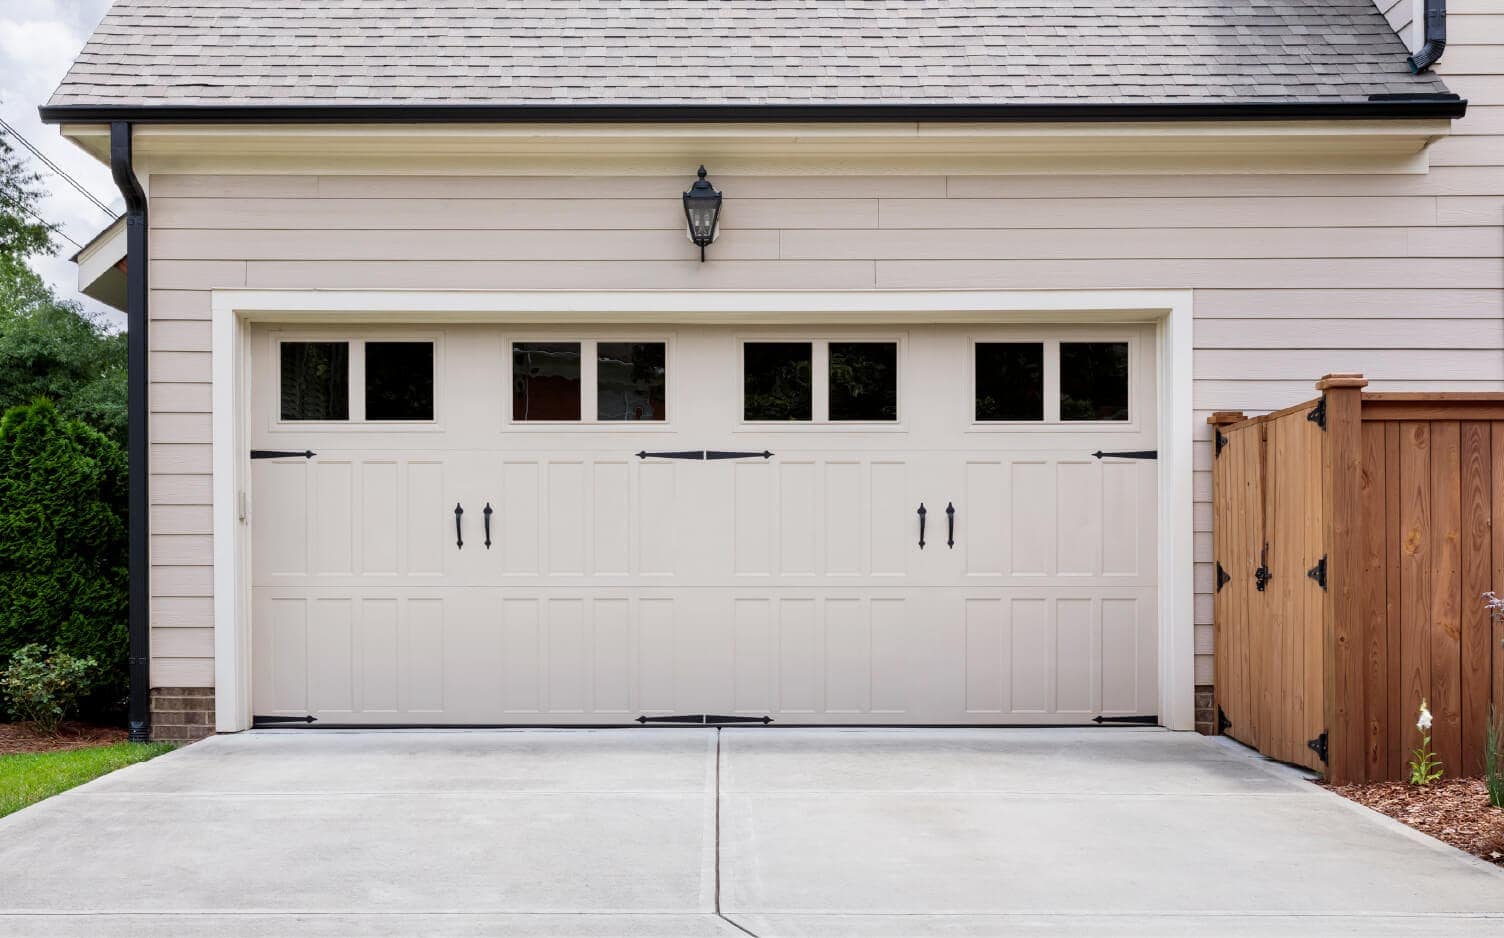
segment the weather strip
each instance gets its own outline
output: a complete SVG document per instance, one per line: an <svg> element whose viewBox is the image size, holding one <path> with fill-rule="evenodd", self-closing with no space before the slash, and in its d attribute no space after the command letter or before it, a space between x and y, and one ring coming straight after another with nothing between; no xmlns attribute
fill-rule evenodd
<svg viewBox="0 0 1504 938"><path fill-rule="evenodd" d="M715 756L714 789L714 914L723 921L740 932L753 938L760 938L756 934L727 916L723 913L721 903L721 745L722 729L718 726L715 730L716 735Z"/></svg>

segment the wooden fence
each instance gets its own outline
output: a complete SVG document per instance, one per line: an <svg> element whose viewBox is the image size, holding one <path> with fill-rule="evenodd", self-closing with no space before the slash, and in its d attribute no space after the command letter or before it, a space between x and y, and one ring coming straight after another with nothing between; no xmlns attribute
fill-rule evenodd
<svg viewBox="0 0 1504 938"><path fill-rule="evenodd" d="M1504 628L1491 622L1480 595L1504 587L1504 393L1365 393L1362 375L1329 375L1316 384L1322 397L1251 420L1233 412L1212 415L1214 428L1215 686L1221 731L1272 757L1323 771L1334 783L1407 777L1409 752L1417 743L1416 712L1423 697L1434 713L1433 745L1449 775L1479 774L1490 705L1504 707Z"/></svg>

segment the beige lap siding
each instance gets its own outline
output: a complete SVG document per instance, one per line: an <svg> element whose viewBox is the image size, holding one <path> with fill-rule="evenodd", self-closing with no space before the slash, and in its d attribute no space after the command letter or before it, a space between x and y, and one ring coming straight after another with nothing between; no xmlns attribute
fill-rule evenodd
<svg viewBox="0 0 1504 938"><path fill-rule="evenodd" d="M1312 396L1312 379L1328 371L1364 371L1375 389L1504 389L1504 136L1504 77L1485 74L1504 70L1504 16L1488 14L1488 0L1452 0L1451 41L1441 72L1473 105L1454 136L1434 146L1429 175L714 177L726 194L723 236L701 266L682 237L681 178L610 177L567 180L573 199L559 200L561 180L519 177L161 176L152 177L152 320L153 684L172 688L212 685L212 543L210 534L210 289L245 287L715 289L756 288L1195 289L1196 684L1211 682L1211 444L1204 416L1214 409L1270 410Z"/></svg>

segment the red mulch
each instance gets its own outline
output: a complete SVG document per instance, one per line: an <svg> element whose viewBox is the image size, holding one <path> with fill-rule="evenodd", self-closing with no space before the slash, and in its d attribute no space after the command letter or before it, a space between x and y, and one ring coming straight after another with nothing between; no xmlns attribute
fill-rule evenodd
<svg viewBox="0 0 1504 938"><path fill-rule="evenodd" d="M69 722L63 725L56 736L36 733L28 724L10 723L0 723L0 755L68 750L124 742L127 737L127 730L117 727L107 727Z"/></svg>
<svg viewBox="0 0 1504 938"><path fill-rule="evenodd" d="M1445 778L1424 787L1396 781L1375 782L1331 787L1334 792L1399 821L1419 831L1486 860L1504 866L1504 810L1491 806L1482 778Z"/></svg>

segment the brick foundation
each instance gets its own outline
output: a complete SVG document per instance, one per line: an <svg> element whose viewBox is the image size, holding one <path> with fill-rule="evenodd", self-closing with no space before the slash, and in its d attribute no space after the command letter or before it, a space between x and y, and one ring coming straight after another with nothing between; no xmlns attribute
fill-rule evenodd
<svg viewBox="0 0 1504 938"><path fill-rule="evenodd" d="M1196 685L1195 690L1195 727L1197 732L1203 735L1216 735L1217 731L1216 722L1214 693L1212 685Z"/></svg>
<svg viewBox="0 0 1504 938"><path fill-rule="evenodd" d="M184 742L198 740L214 733L214 688L152 688L150 694L151 721L150 738L155 741L169 741Z"/></svg>

